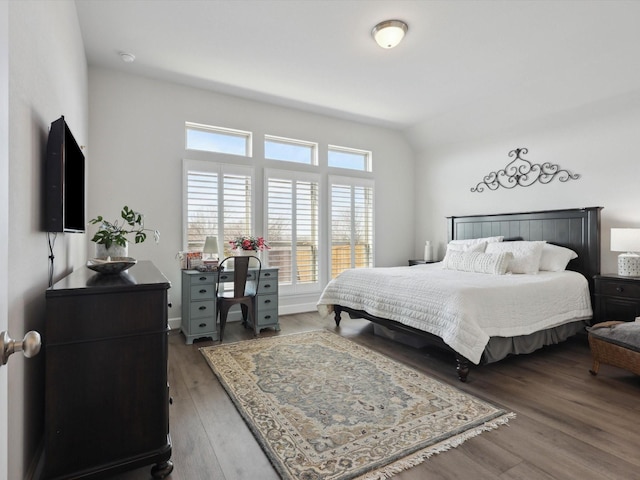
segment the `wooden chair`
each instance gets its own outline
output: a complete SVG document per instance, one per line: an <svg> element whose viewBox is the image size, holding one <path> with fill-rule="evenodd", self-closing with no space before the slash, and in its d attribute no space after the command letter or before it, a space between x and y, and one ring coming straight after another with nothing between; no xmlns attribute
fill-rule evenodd
<svg viewBox="0 0 640 480"><path fill-rule="evenodd" d="M259 258L255 256L235 256L225 258L219 265L220 269L216 286L217 309L220 316L220 342L222 342L224 331L229 310L235 305L241 305L243 324L248 329L247 319L253 327L255 336L259 334L256 319L256 298L261 272L261 262ZM232 259L234 263L233 273L234 277L233 286L233 292L224 290L224 283L220 281L224 274L223 266L228 263ZM256 259L258 266L254 280L248 281L249 271L248 273L250 259Z"/></svg>

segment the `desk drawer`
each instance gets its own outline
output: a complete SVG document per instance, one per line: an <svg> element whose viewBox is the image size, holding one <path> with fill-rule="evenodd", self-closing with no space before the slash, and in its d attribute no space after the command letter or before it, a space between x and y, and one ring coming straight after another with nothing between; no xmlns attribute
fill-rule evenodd
<svg viewBox="0 0 640 480"><path fill-rule="evenodd" d="M276 309L277 311L278 305L278 293L272 294L265 294L267 295L262 294L258 295L256 300L258 313L263 310Z"/></svg>
<svg viewBox="0 0 640 480"><path fill-rule="evenodd" d="M262 280L259 284L258 291L259 294L267 294L276 293L278 290L278 282L277 278L275 279L271 278L271 279Z"/></svg>
<svg viewBox="0 0 640 480"><path fill-rule="evenodd" d="M190 313L189 315L191 319L207 317L214 319L216 315L215 304L216 303L212 300L208 301L202 301L194 302L190 303L189 307Z"/></svg>
<svg viewBox="0 0 640 480"><path fill-rule="evenodd" d="M215 285L216 281L216 273L198 273L200 274L188 275L187 278L189 279L189 283L191 287L202 285Z"/></svg>
<svg viewBox="0 0 640 480"><path fill-rule="evenodd" d="M277 308L271 309L262 309L258 308L256 315L256 323L259 328L266 326L277 325L278 323L278 312Z"/></svg>
<svg viewBox="0 0 640 480"><path fill-rule="evenodd" d="M192 319L190 323L190 334L194 335L202 333L206 333L210 335L217 331L216 325L215 318L207 318L205 319Z"/></svg>
<svg viewBox="0 0 640 480"><path fill-rule="evenodd" d="M276 270L266 270L268 271L262 270L264 271L261 271L260 279L261 283L270 280L277 282L278 278L278 271Z"/></svg>
<svg viewBox="0 0 640 480"><path fill-rule="evenodd" d="M212 284L203 284L199 285L191 286L190 293L190 299L193 301L206 300L210 300L214 299L215 295L215 286Z"/></svg>

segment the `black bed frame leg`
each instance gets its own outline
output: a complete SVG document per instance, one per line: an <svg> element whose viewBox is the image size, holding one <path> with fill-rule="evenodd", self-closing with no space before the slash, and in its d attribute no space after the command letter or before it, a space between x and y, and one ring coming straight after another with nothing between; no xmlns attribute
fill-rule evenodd
<svg viewBox="0 0 640 480"><path fill-rule="evenodd" d="M339 326L340 325L342 309L338 306L334 305L334 319L336 326Z"/></svg>
<svg viewBox="0 0 640 480"><path fill-rule="evenodd" d="M469 360L462 356L456 354L456 368L459 380L466 383L469 372Z"/></svg>

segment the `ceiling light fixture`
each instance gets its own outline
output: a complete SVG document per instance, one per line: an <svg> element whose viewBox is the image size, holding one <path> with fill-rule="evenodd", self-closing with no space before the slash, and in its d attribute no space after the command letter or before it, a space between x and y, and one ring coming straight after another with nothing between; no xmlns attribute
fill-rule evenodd
<svg viewBox="0 0 640 480"><path fill-rule="evenodd" d="M123 62L124 61L126 63L132 63L134 62L136 57L133 54L125 52L119 52L119 54Z"/></svg>
<svg viewBox="0 0 640 480"><path fill-rule="evenodd" d="M380 47L387 49L393 48L399 44L408 30L408 26L405 22L398 20L388 20L379 23L372 29L372 36Z"/></svg>

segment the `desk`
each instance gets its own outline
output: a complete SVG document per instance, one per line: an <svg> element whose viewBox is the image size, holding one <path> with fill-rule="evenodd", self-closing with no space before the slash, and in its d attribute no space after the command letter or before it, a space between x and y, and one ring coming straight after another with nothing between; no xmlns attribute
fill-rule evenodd
<svg viewBox="0 0 640 480"><path fill-rule="evenodd" d="M201 338L210 338L215 341L219 340L219 333L217 321L217 304L215 296L215 288L219 274L221 282L233 282L233 270L228 270L209 272L200 272L196 270L182 270L182 309L181 330L185 336L187 344L192 344L194 339ZM280 331L278 316L278 268L262 268L259 284L255 316L259 329L272 327ZM258 269L249 269L249 280L255 279Z"/></svg>

